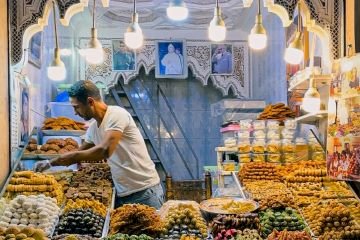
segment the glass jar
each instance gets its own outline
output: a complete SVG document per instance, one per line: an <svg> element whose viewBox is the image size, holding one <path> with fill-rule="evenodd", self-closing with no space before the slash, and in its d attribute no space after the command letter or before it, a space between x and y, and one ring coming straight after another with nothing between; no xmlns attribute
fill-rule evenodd
<svg viewBox="0 0 360 240"><path fill-rule="evenodd" d="M252 122L253 126L253 129L256 130L264 130L266 125L266 121L264 120L256 120Z"/></svg>
<svg viewBox="0 0 360 240"><path fill-rule="evenodd" d="M295 151L295 146L294 142L290 139L283 139L282 142L282 152L285 153L294 153Z"/></svg>
<svg viewBox="0 0 360 240"><path fill-rule="evenodd" d="M247 131L245 130L250 131L251 129L252 121L251 119L248 119L244 120L240 120L239 122L240 126L240 130L243 131Z"/></svg>
<svg viewBox="0 0 360 240"><path fill-rule="evenodd" d="M248 139L238 139L238 149L239 153L249 153L251 151L251 147L250 140Z"/></svg>
<svg viewBox="0 0 360 240"><path fill-rule="evenodd" d="M266 125L268 130L279 130L280 126L280 125L279 121L275 120L267 120L267 121Z"/></svg>
<svg viewBox="0 0 360 240"><path fill-rule="evenodd" d="M268 141L266 149L267 152L273 154L277 154L281 153L281 144L280 140L273 139L269 141Z"/></svg>
<svg viewBox="0 0 360 240"><path fill-rule="evenodd" d="M280 139L280 134L279 130L268 130L267 133L267 139Z"/></svg>
<svg viewBox="0 0 360 240"><path fill-rule="evenodd" d="M257 139L253 141L252 146L252 152L255 153L264 153L265 151L265 145L266 147L265 140L263 139Z"/></svg>
<svg viewBox="0 0 360 240"><path fill-rule="evenodd" d="M289 129L294 130L297 128L297 121L293 119L288 119L284 121L284 123L285 129Z"/></svg>
<svg viewBox="0 0 360 240"><path fill-rule="evenodd" d="M283 139L294 139L296 131L295 130L287 129L283 129L281 133Z"/></svg>

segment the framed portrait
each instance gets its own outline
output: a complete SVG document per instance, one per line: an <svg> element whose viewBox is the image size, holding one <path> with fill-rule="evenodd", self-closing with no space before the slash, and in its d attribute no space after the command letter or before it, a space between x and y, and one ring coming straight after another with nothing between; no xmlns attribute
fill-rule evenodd
<svg viewBox="0 0 360 240"><path fill-rule="evenodd" d="M112 70L115 71L135 71L136 69L136 54L135 50L129 49L122 40L112 40Z"/></svg>
<svg viewBox="0 0 360 240"><path fill-rule="evenodd" d="M30 116L29 93L29 88L21 84L20 85L20 116L19 127L20 141L20 145L24 145L27 141L29 137L29 125L30 121L29 114Z"/></svg>
<svg viewBox="0 0 360 240"><path fill-rule="evenodd" d="M39 68L41 67L41 60L42 36L42 32L37 32L37 33L33 35L31 39L29 44L28 59L31 64Z"/></svg>
<svg viewBox="0 0 360 240"><path fill-rule="evenodd" d="M188 74L187 60L186 55L186 44L184 40L166 40L162 41L156 41L156 65L155 78L171 78L182 79L187 78Z"/></svg>
<svg viewBox="0 0 360 240"><path fill-rule="evenodd" d="M211 64L211 74L216 75L229 75L233 74L233 61L234 63L233 54L233 48L232 44L211 44L211 60L210 58Z"/></svg>

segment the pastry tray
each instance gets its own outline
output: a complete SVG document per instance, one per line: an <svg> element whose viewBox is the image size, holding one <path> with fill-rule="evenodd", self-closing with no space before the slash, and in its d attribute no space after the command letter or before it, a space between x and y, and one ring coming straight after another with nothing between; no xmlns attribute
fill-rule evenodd
<svg viewBox="0 0 360 240"><path fill-rule="evenodd" d="M22 159L23 160L45 160L54 158L60 156L60 154L23 154Z"/></svg>

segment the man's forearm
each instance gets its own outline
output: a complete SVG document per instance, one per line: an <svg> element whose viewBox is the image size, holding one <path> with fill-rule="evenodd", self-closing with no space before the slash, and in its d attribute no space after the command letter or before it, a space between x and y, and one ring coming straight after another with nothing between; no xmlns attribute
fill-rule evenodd
<svg viewBox="0 0 360 240"><path fill-rule="evenodd" d="M106 152L100 147L94 147L87 150L77 151L66 153L51 161L51 165L56 166L67 166L84 161L91 162L95 162L104 159L105 155Z"/></svg>

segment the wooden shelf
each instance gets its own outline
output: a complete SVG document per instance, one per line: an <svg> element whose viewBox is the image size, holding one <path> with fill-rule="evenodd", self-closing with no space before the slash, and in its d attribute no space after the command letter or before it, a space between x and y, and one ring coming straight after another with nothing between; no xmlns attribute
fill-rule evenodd
<svg viewBox="0 0 360 240"><path fill-rule="evenodd" d="M327 110L320 110L319 112L306 114L295 119L297 122L304 123L312 123L319 120L324 118L327 117L328 113Z"/></svg>
<svg viewBox="0 0 360 240"><path fill-rule="evenodd" d="M319 88L326 86L331 82L332 76L329 74L326 75L322 74L320 68L316 68L311 70L310 68L306 68L306 69L299 71L292 76L289 81L289 87L288 91L303 90L307 90L309 86L309 80L313 72L314 74L313 78L315 79L316 85Z"/></svg>
<svg viewBox="0 0 360 240"><path fill-rule="evenodd" d="M217 147L214 149L218 152L238 152L238 147Z"/></svg>

